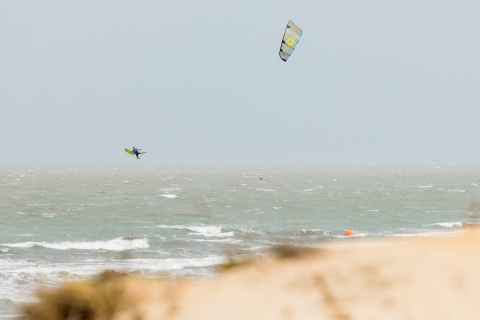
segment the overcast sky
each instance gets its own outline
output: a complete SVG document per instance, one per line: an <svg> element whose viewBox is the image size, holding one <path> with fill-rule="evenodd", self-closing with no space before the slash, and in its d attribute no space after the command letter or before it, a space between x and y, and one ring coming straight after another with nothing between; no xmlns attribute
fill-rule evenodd
<svg viewBox="0 0 480 320"><path fill-rule="evenodd" d="M480 1L385 1L303 1L299 0L207 1L48 1L0 1L0 143L2 147L0 162L139 162L123 151L125 147L141 147L149 142L141 163L478 163L480 159ZM286 63L279 59L278 51L285 27L290 18L304 30L294 53ZM163 135L155 137L170 126Z"/></svg>

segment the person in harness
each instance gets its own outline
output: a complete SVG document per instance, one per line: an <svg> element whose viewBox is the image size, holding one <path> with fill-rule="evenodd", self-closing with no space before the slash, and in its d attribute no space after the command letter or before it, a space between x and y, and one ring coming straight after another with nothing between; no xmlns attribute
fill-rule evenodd
<svg viewBox="0 0 480 320"><path fill-rule="evenodd" d="M135 154L138 160L139 159L140 159L139 155L141 154L148 153L146 152L139 152L143 149L138 149L134 147L133 146L132 152L135 153Z"/></svg>

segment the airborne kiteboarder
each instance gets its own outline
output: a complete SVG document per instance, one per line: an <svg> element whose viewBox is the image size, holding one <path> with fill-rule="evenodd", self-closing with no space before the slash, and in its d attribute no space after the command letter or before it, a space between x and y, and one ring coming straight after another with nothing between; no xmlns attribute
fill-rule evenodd
<svg viewBox="0 0 480 320"><path fill-rule="evenodd" d="M148 153L146 152L139 152L143 149L138 149L134 147L133 146L132 152L136 155L137 159L140 159L139 155L141 154Z"/></svg>
<svg viewBox="0 0 480 320"><path fill-rule="evenodd" d="M137 159L140 159L139 155L141 154L148 153L146 152L139 152L143 149L138 149L134 147L132 148L134 149L130 150L126 148L125 149L126 152L132 155L136 155Z"/></svg>

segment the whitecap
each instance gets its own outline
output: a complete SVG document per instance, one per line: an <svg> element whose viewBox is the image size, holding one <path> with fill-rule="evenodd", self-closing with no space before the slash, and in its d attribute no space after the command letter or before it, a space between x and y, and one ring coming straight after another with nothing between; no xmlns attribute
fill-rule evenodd
<svg viewBox="0 0 480 320"><path fill-rule="evenodd" d="M31 248L37 246L43 247L51 249L62 250L76 249L81 250L105 250L118 251L127 250L148 248L149 247L147 238L141 239L126 240L121 238L117 238L107 241L78 242L55 242L51 243L47 242L33 242L33 241L18 243L6 244L2 244L3 246L19 248Z"/></svg>
<svg viewBox="0 0 480 320"><path fill-rule="evenodd" d="M241 231L245 233L263 234L265 234L265 233L258 230L250 229L252 228L240 228Z"/></svg>
<svg viewBox="0 0 480 320"><path fill-rule="evenodd" d="M462 227L463 225L463 223L461 222L445 222L443 223L437 223L426 225L422 225L425 226L432 226L437 225L450 228L455 227Z"/></svg>
<svg viewBox="0 0 480 320"><path fill-rule="evenodd" d="M300 229L302 230L298 230L306 234L312 232L318 234L322 234L324 236L328 236L330 233L330 231L328 231L321 229Z"/></svg>
<svg viewBox="0 0 480 320"><path fill-rule="evenodd" d="M188 234L195 235L200 235L208 237L222 237L233 236L235 232L230 232L222 233L222 227L214 226L191 226L175 225L171 226L165 225L159 225L155 227L157 227L161 228L180 229L186 229L194 232Z"/></svg>
<svg viewBox="0 0 480 320"><path fill-rule="evenodd" d="M221 227L213 226L195 226L186 228L192 231L195 231L195 233L191 233L189 234L193 234L202 235L208 237L218 237L233 236L234 232L230 232L222 233L222 229Z"/></svg>
<svg viewBox="0 0 480 320"><path fill-rule="evenodd" d="M157 190L163 192L167 193L172 192L177 192L181 190L180 188L164 188L162 189Z"/></svg>
<svg viewBox="0 0 480 320"><path fill-rule="evenodd" d="M41 215L44 217L48 218L52 218L58 216L63 216L67 215L65 213L61 214L59 214L52 212L54 213L42 213Z"/></svg>
<svg viewBox="0 0 480 320"><path fill-rule="evenodd" d="M201 242L205 242L222 243L237 243L241 242L241 240L229 239L217 239L213 240L201 239L196 239L193 241Z"/></svg>
<svg viewBox="0 0 480 320"><path fill-rule="evenodd" d="M266 248L270 248L272 246L256 246L258 247L245 248L241 249L247 251L258 250Z"/></svg>
<svg viewBox="0 0 480 320"><path fill-rule="evenodd" d="M341 235L333 235L333 237L338 238L343 238L360 237L364 237L368 235L368 233L364 232L355 232L354 230L354 234L349 236Z"/></svg>
<svg viewBox="0 0 480 320"><path fill-rule="evenodd" d="M458 190L446 190L449 192L465 192L465 190L460 190L456 189Z"/></svg>
<svg viewBox="0 0 480 320"><path fill-rule="evenodd" d="M255 190L260 191L269 192L273 192L277 190L269 189L262 189L258 188Z"/></svg>
<svg viewBox="0 0 480 320"><path fill-rule="evenodd" d="M217 233L203 232L193 232L195 233L190 233L188 234L195 235L200 235L208 237L230 237L234 235L234 232Z"/></svg>
<svg viewBox="0 0 480 320"><path fill-rule="evenodd" d="M174 259L173 258L167 259L130 259L128 262L132 264L132 268L138 269L157 270L177 270L189 267L206 267L220 264L225 262L225 258L221 257L207 257L205 258Z"/></svg>
<svg viewBox="0 0 480 320"><path fill-rule="evenodd" d="M2 270L2 274L11 274L13 275L22 273L29 274L56 274L63 272L67 272L71 275L81 276L85 276L97 274L103 270L115 270L126 271L145 270L149 271L168 270L177 270L189 267L203 267L221 264L225 261L225 257L213 256L211 257L195 258L177 259L179 258L156 259L131 259L120 261L89 260L89 264L61 263L53 263L47 266L34 265L30 264L15 268L10 267Z"/></svg>
<svg viewBox="0 0 480 320"><path fill-rule="evenodd" d="M461 232L463 231L461 230L456 230L458 231L440 232L423 232L408 234L386 234L386 236L397 237L429 237L448 236L452 236Z"/></svg>
<svg viewBox="0 0 480 320"><path fill-rule="evenodd" d="M160 196L168 198L176 198L179 196L172 194L162 194L164 195L160 195Z"/></svg>
<svg viewBox="0 0 480 320"><path fill-rule="evenodd" d="M417 186L420 188L430 188L434 186L432 185L428 185L424 186Z"/></svg>

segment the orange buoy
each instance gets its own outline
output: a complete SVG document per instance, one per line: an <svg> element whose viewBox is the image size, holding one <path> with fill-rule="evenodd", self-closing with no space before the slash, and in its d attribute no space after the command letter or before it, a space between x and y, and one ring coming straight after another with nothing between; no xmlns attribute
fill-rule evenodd
<svg viewBox="0 0 480 320"><path fill-rule="evenodd" d="M349 230L345 231L345 236L349 236L354 234L352 230Z"/></svg>

